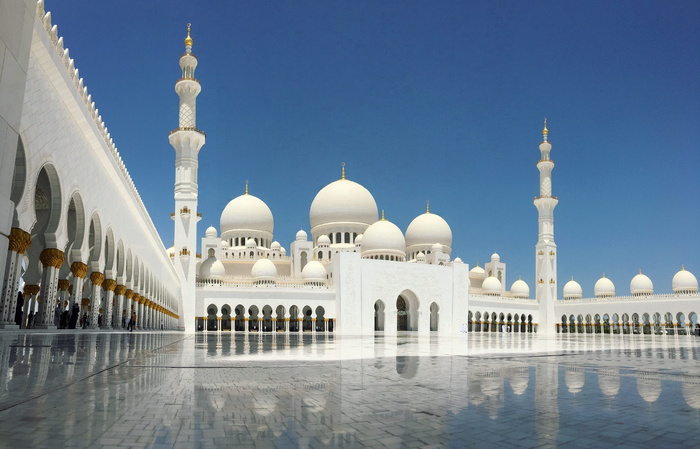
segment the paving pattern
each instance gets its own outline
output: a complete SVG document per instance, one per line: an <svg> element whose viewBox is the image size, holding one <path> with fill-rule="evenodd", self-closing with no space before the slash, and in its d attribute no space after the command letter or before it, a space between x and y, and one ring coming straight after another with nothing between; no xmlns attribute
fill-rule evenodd
<svg viewBox="0 0 700 449"><path fill-rule="evenodd" d="M563 335L547 339L530 334L461 334L453 336L419 336L409 333L388 336L342 337L330 334L186 334L163 332L105 332L53 333L32 331L0 333L0 447L183 448L309 448L320 447L397 448L427 447L522 448L540 447L595 448L700 447L700 338L689 336L593 335Z"/></svg>

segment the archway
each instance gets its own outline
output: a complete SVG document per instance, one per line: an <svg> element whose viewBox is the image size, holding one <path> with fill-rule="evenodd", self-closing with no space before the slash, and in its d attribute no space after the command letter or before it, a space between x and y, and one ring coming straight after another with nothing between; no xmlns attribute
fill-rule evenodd
<svg viewBox="0 0 700 449"><path fill-rule="evenodd" d="M325 332L325 311L323 307L322 306L318 306L315 311L316 315L316 323L315 330L318 332Z"/></svg>
<svg viewBox="0 0 700 449"><path fill-rule="evenodd" d="M271 306L265 305L262 310L262 332L273 332L272 317L273 312Z"/></svg>
<svg viewBox="0 0 700 449"><path fill-rule="evenodd" d="M434 301L430 306L430 330L433 331L438 331L439 319L439 307Z"/></svg>
<svg viewBox="0 0 700 449"><path fill-rule="evenodd" d="M245 331L245 316L244 312L245 310L243 306L239 304L236 307L234 312L235 312L234 330L238 332Z"/></svg>
<svg viewBox="0 0 700 449"><path fill-rule="evenodd" d="M276 331L279 332L283 332L286 330L285 311L285 307L281 305L279 305L276 309Z"/></svg>
<svg viewBox="0 0 700 449"><path fill-rule="evenodd" d="M384 331L385 307L383 301L377 300L374 305L374 331Z"/></svg>
<svg viewBox="0 0 700 449"><path fill-rule="evenodd" d="M296 305L292 305L289 310L290 317L289 326L289 332L299 332L300 328L299 323L299 309Z"/></svg>
<svg viewBox="0 0 700 449"><path fill-rule="evenodd" d="M231 308L230 306L226 304L226 305L222 306L221 313L222 313L221 320L221 330L224 331L231 331Z"/></svg>
<svg viewBox="0 0 700 449"><path fill-rule="evenodd" d="M218 308L214 304L210 304L207 309L207 331L218 331L217 320L217 316Z"/></svg>
<svg viewBox="0 0 700 449"><path fill-rule="evenodd" d="M254 305L250 307L248 313L249 317L248 326L248 332L259 332L259 321L258 323L259 318L258 313L259 315L259 310L257 306Z"/></svg>
<svg viewBox="0 0 700 449"><path fill-rule="evenodd" d="M312 332L313 328L313 320L312 315L313 311L309 306L305 306L302 310L303 317L302 326L302 332Z"/></svg>

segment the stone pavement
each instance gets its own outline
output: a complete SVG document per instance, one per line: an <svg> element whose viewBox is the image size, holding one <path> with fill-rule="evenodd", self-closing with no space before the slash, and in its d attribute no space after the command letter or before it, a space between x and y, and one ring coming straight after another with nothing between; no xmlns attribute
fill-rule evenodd
<svg viewBox="0 0 700 449"><path fill-rule="evenodd" d="M520 448L541 447L589 448L636 447L700 447L700 338L685 336L587 335L567 334L547 339L531 334L477 334L446 336L418 336L407 332L389 336L341 337L330 334L186 334L171 332L28 332L0 332L0 447L191 448L249 447L274 448L341 447L373 448L430 447Z"/></svg>

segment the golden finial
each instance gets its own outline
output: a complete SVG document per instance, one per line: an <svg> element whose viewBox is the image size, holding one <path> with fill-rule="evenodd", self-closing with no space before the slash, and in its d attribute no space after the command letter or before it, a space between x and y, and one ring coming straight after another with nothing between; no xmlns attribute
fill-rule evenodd
<svg viewBox="0 0 700 449"><path fill-rule="evenodd" d="M574 281L574 276L571 276L571 281Z"/></svg>
<svg viewBox="0 0 700 449"><path fill-rule="evenodd" d="M545 116L544 121L544 127L542 132L543 136L547 136L548 134L547 123L547 119Z"/></svg>
<svg viewBox="0 0 700 449"><path fill-rule="evenodd" d="M430 213L430 203L428 199L426 207L426 213Z"/></svg>
<svg viewBox="0 0 700 449"><path fill-rule="evenodd" d="M682 270L680 271L685 271L684 264L682 264Z"/></svg>
<svg viewBox="0 0 700 449"><path fill-rule="evenodd" d="M605 278L606 276L604 272L602 275L602 278Z"/></svg>
<svg viewBox="0 0 700 449"><path fill-rule="evenodd" d="M643 274L642 271L641 267L639 270L639 274Z"/></svg>
<svg viewBox="0 0 700 449"><path fill-rule="evenodd" d="M385 214L384 210L382 210L382 214L381 219L383 221L385 221Z"/></svg>
<svg viewBox="0 0 700 449"><path fill-rule="evenodd" d="M342 163L341 174L341 179L346 179L345 172L345 162Z"/></svg>
<svg viewBox="0 0 700 449"><path fill-rule="evenodd" d="M187 26L187 37L184 41L185 46L192 46L193 44L193 40L190 35L191 23L188 23Z"/></svg>
<svg viewBox="0 0 700 449"><path fill-rule="evenodd" d="M247 179L245 182L245 195L248 195L249 193L249 185L248 187L249 182Z"/></svg>

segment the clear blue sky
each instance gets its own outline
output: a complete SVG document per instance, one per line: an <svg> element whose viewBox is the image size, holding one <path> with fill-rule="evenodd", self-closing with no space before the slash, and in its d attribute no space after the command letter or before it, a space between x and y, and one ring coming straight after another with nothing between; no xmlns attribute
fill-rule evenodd
<svg viewBox="0 0 700 449"><path fill-rule="evenodd" d="M431 203L431 211L445 217L453 231L453 254L470 264L486 262L494 251L508 264L508 285L521 275L534 292L534 247L537 237L537 212L531 201L538 193L538 161L543 117L548 117L554 159L553 193L561 199L554 215L560 287L574 274L588 297L602 272L615 282L618 294L629 294L629 282L640 268L653 280L657 293L671 292L671 277L684 264L700 278L700 30L699 1L472 2L384 1L207 2L159 1L45 1L127 165L166 247L172 244L174 153L166 137L178 124L178 99L172 87L180 75L178 61L189 21L199 62L196 75L204 87L198 101L198 127L208 134L200 156L200 238L211 223L218 229L220 215L227 202L242 193L247 179L252 193L267 202L275 217L275 236L287 249L300 227L309 232L308 211L316 192L339 177L341 164L346 161L348 177L369 189L388 218L403 229Z"/></svg>

